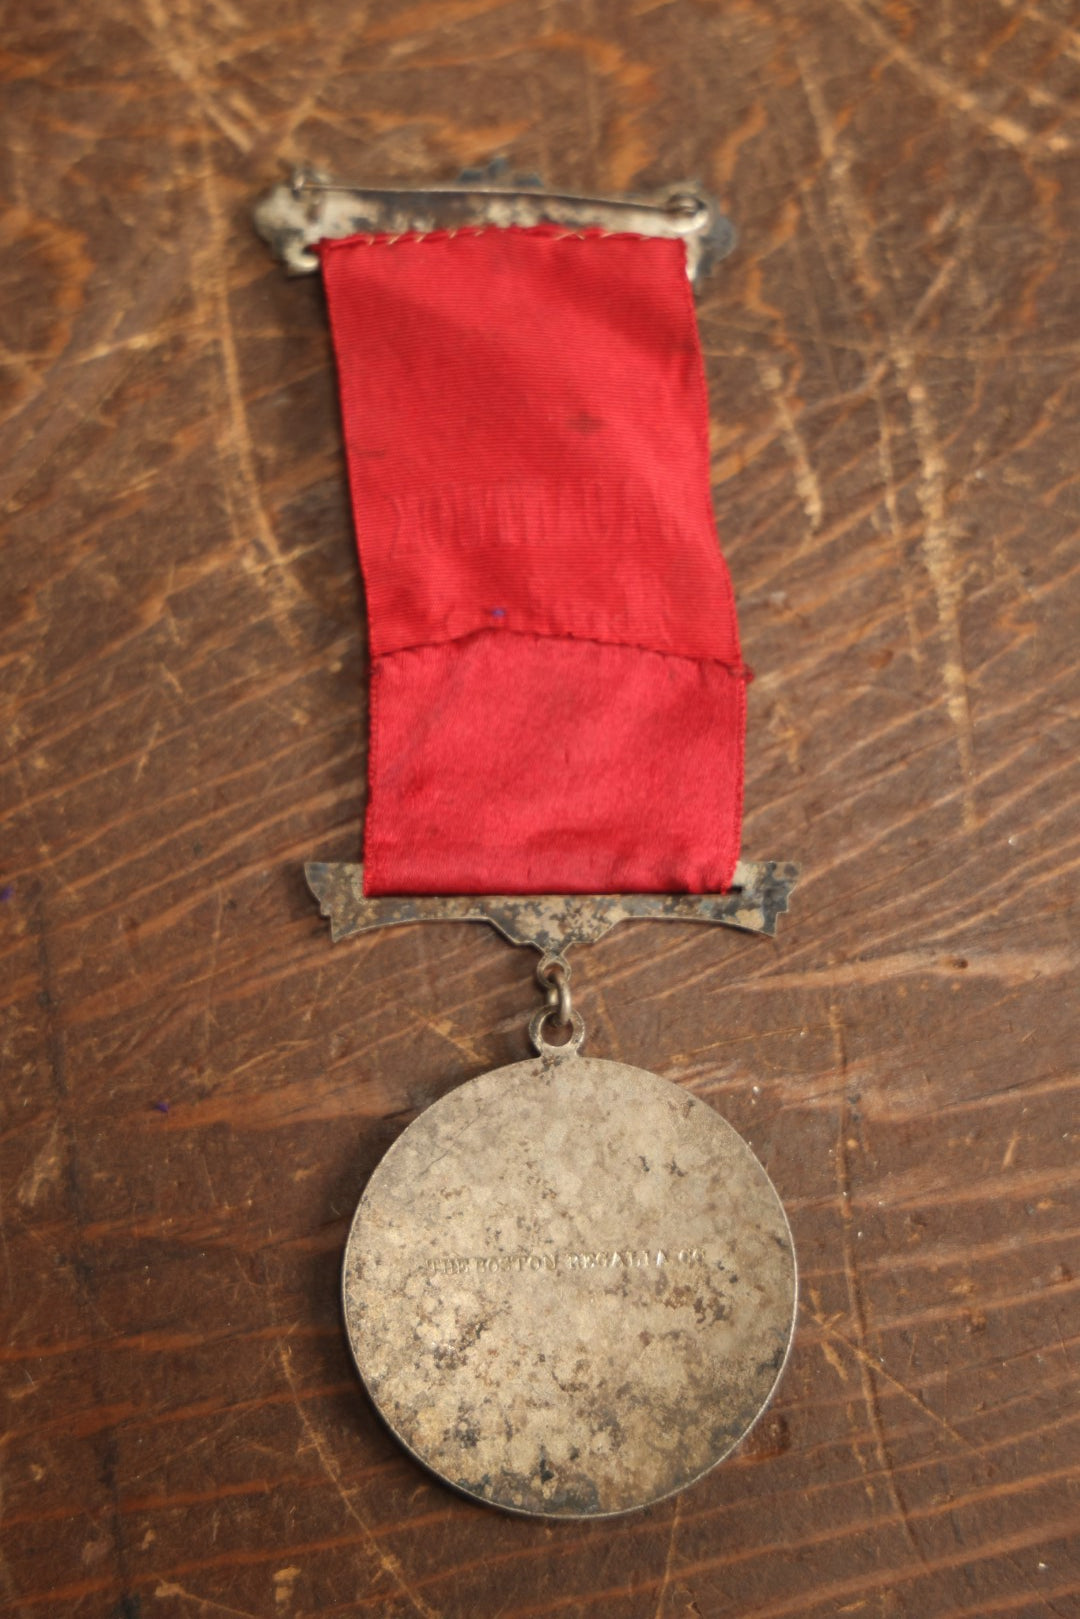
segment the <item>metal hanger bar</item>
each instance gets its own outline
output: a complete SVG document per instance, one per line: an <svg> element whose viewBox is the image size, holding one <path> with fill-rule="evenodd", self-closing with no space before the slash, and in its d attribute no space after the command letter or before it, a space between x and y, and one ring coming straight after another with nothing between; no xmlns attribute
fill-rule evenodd
<svg viewBox="0 0 1080 1619"><path fill-rule="evenodd" d="M705 922L773 936L778 915L785 912L800 869L787 861L739 861L729 890L722 894L550 895L500 896L401 896L371 897L364 894L362 864L342 862L308 862L304 876L323 913L330 921L333 942L376 929L418 922L461 921L488 922L513 944L530 946L545 954L563 955L573 945L594 943L621 921L639 919Z"/></svg>

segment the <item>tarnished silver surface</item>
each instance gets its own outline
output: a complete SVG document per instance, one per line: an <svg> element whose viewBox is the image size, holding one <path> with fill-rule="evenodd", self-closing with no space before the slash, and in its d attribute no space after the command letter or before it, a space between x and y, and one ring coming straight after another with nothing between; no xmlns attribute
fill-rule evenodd
<svg viewBox="0 0 1080 1619"><path fill-rule="evenodd" d="M307 862L304 869L308 885L330 923L333 943L364 931L422 921L466 920L489 923L513 944L532 946L542 952L562 956L572 945L594 943L620 922L635 919L690 921L721 924L747 931L774 935L777 916L787 910L789 897L798 880L799 868L790 862L738 862L730 891L723 894L698 895L684 894L495 896L439 896L365 897L363 890L363 866L348 862Z"/></svg>
<svg viewBox="0 0 1080 1619"><path fill-rule="evenodd" d="M255 228L290 274L312 273L320 263L312 248L318 241L374 232L397 234L484 225L527 226L546 223L680 239L686 242L688 275L693 283L735 247L734 227L711 199L692 186L674 186L654 194L631 197L599 197L544 191L534 176L524 181L506 177L503 168L496 164L453 185L436 184L422 188L350 186L313 170L297 169L289 182L276 185L257 202L254 212Z"/></svg>
<svg viewBox="0 0 1080 1619"><path fill-rule="evenodd" d="M711 1107L655 1075L615 1062L552 1053L471 1080L427 1109L390 1148L363 1193L347 1242L343 1281L345 1322L356 1365L383 1419L419 1461L470 1496L511 1511L559 1518L600 1516L634 1510L688 1485L728 1454L761 1413L783 1369L795 1323L796 1269L789 1228L777 1193L748 1146Z"/></svg>

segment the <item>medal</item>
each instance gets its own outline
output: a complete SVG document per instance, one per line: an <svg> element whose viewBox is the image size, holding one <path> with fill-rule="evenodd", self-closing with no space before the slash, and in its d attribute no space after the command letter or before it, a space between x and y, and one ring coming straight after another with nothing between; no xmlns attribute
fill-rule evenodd
<svg viewBox="0 0 1080 1619"><path fill-rule="evenodd" d="M796 1301L796 1260L781 1200L751 1150L712 1108L662 1077L582 1051L586 1028L573 1000L569 955L625 919L696 920L771 935L798 873L790 864L739 861L745 686L731 588L713 529L708 478L707 408L690 284L732 245L731 228L707 199L683 191L639 199L581 199L479 175L419 193L349 188L304 173L259 204L257 226L292 271L322 268L334 334L354 511L367 593L373 671L365 864L310 863L306 873L335 939L422 920L483 921L536 952L541 1001L528 1028L535 1056L468 1081L425 1110L392 1145L363 1192L345 1248L344 1324L360 1376L383 1419L415 1458L461 1492L509 1511L555 1518L615 1515L654 1502L695 1481L737 1445L770 1400L791 1345Z"/></svg>

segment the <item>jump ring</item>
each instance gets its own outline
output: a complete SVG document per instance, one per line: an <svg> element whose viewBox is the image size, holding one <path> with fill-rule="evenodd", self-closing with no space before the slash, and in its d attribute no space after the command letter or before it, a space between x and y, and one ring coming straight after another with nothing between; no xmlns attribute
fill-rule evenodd
<svg viewBox="0 0 1080 1619"><path fill-rule="evenodd" d="M561 1045L549 1043L544 1037L543 1031L545 1022L553 1015L553 1008L545 1006L535 1013L529 1024L529 1036L538 1054L543 1057L573 1055L581 1048L585 1035L584 1020L578 1012L571 1011L567 1020L570 1024L572 1032L568 1041Z"/></svg>

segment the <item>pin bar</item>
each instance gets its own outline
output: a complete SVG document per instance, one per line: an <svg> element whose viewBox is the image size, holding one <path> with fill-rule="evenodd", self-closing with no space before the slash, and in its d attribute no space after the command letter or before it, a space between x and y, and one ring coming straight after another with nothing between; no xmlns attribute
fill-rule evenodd
<svg viewBox="0 0 1080 1619"><path fill-rule="evenodd" d="M311 250L321 241L368 234L407 234L491 226L528 227L543 223L565 225L569 230L594 229L681 240L686 248L688 275L693 283L735 246L735 228L710 199L692 186L682 185L648 196L599 196L548 190L528 180L507 184L501 168L494 167L490 179L466 174L457 182L414 187L347 184L304 167L260 198L254 210L255 228L290 274L308 274L319 268L318 254Z"/></svg>
<svg viewBox="0 0 1080 1619"><path fill-rule="evenodd" d="M671 221L675 229L693 232L702 228L708 221L711 205L708 199L690 190L676 190L658 200L641 198L549 191L538 187L490 185L482 182L471 184L434 184L413 188L354 185L313 178L307 171L297 170L288 184L293 196L298 198L310 192L330 192L374 199L429 198L499 198L578 208L583 210L614 209L661 215Z"/></svg>

